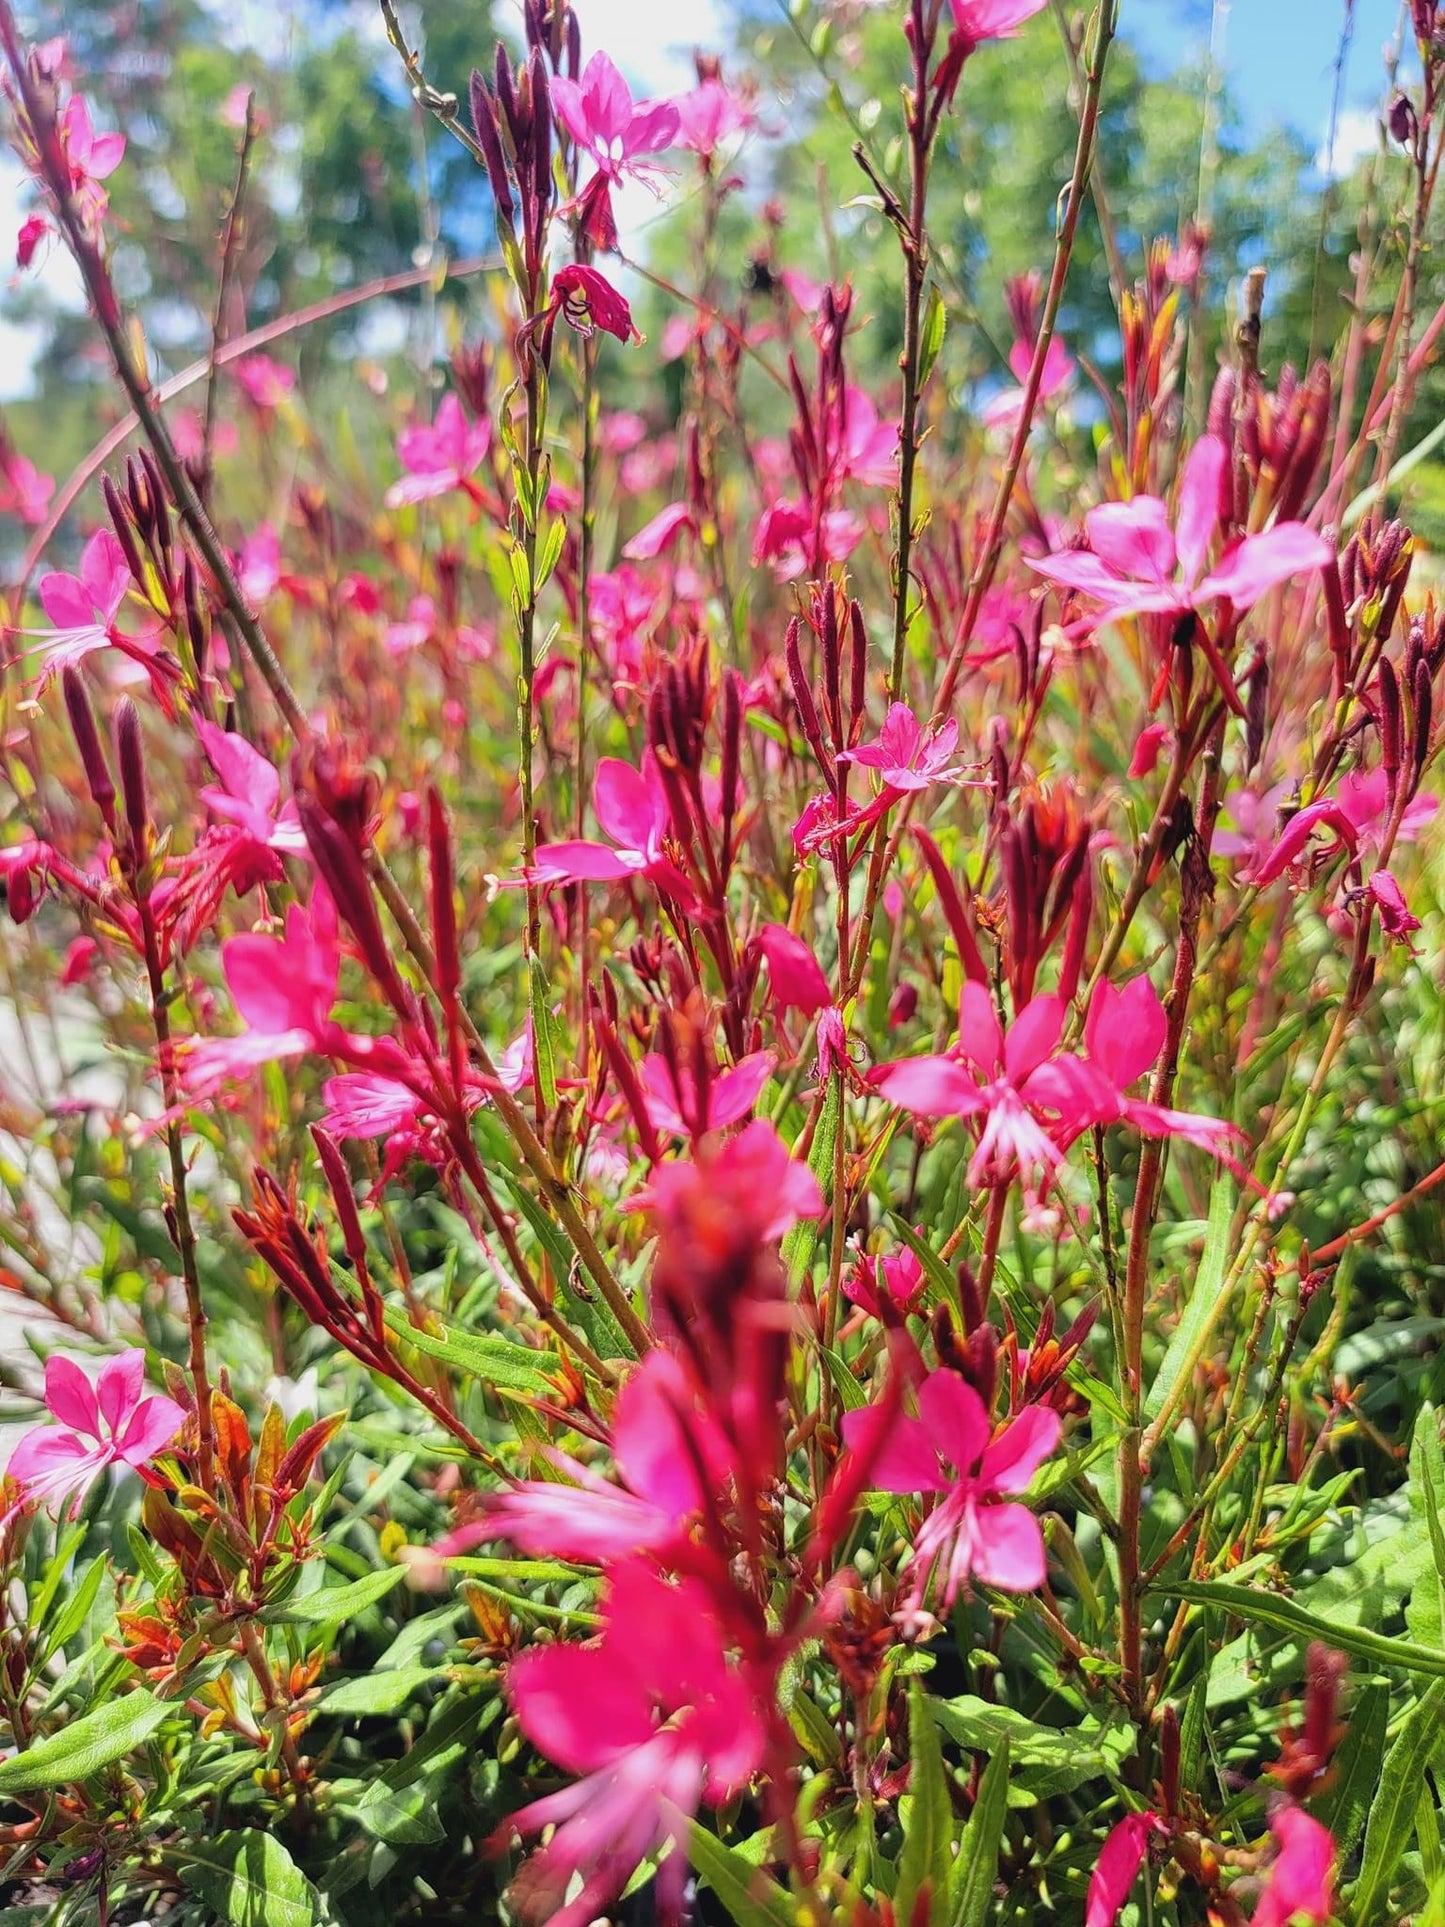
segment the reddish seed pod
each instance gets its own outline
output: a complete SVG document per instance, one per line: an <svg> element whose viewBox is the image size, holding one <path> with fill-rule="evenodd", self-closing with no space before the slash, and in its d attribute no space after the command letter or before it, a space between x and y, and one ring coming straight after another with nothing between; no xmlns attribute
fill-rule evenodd
<svg viewBox="0 0 1445 1927"><path fill-rule="evenodd" d="M1401 766L1403 747L1403 714L1398 680L1393 666L1387 658L1382 658L1379 667L1380 728L1383 766L1390 777L1392 786Z"/></svg>

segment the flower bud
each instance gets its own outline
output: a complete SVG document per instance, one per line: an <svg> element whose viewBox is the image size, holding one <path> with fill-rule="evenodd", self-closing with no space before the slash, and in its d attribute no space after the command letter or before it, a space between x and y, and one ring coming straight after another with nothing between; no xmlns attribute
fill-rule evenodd
<svg viewBox="0 0 1445 1927"><path fill-rule="evenodd" d="M121 792L133 859L143 861L148 849L151 828L146 791L140 717L134 702L126 696L116 706L113 723Z"/></svg>
<svg viewBox="0 0 1445 1927"><path fill-rule="evenodd" d="M65 705L88 788L108 828L114 833L115 789L82 677L74 665L66 665L62 672L62 687Z"/></svg>

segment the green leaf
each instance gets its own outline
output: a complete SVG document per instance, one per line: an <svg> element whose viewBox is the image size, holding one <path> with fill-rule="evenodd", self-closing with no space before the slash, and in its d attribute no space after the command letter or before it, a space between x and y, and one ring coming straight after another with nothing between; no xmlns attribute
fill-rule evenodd
<svg viewBox="0 0 1445 1927"><path fill-rule="evenodd" d="M842 1107L842 1075L835 1072L830 1078L826 1096L808 1161L809 1167L826 1196L831 1200L834 1158ZM789 1279L795 1282L806 1274L812 1262L820 1235L820 1228L828 1220L824 1217L801 1219L788 1233L783 1242L782 1255Z"/></svg>
<svg viewBox="0 0 1445 1927"><path fill-rule="evenodd" d="M124 1758L143 1744L165 1719L180 1709L142 1689L105 1703L0 1764L0 1794L29 1792L83 1781Z"/></svg>
<svg viewBox="0 0 1445 1927"><path fill-rule="evenodd" d="M1278 1594L1220 1581L1177 1581L1149 1596L1179 1599L1220 1608L1242 1619L1276 1628L1306 1639L1317 1639L1381 1665L1391 1665L1430 1677L1445 1677L1445 1650L1435 1652L1404 1639L1376 1634L1358 1626L1323 1617ZM1211 1703L1219 1704L1219 1696L1211 1693Z"/></svg>
<svg viewBox="0 0 1445 1927"><path fill-rule="evenodd" d="M837 1351L821 1345L819 1350L846 1412L858 1409L867 1404L867 1394L855 1375Z"/></svg>
<svg viewBox="0 0 1445 1927"><path fill-rule="evenodd" d="M1326 1825L1344 1852L1352 1852L1360 1840L1373 1799L1381 1781L1390 1711L1390 1693L1385 1681L1368 1681L1354 1696L1345 1736L1335 1757L1335 1782L1318 1806L1317 1817Z"/></svg>
<svg viewBox="0 0 1445 1927"><path fill-rule="evenodd" d="M405 1567L398 1565L379 1569L353 1582L334 1587L324 1587L265 1609L260 1616L267 1623L287 1623L325 1626L339 1624L357 1615L386 1597L405 1576Z"/></svg>
<svg viewBox="0 0 1445 1927"><path fill-rule="evenodd" d="M219 1919L235 1927L315 1927L319 1895L273 1833L246 1828L189 1844L180 1850L179 1871L185 1883Z"/></svg>
<svg viewBox="0 0 1445 1927"><path fill-rule="evenodd" d="M402 1312L391 1309L387 1315L388 1324L398 1338L425 1355L443 1362L462 1374L479 1379L494 1389L544 1397L551 1389L547 1374L558 1370L559 1360L555 1352L534 1350L492 1333L475 1333L444 1326L440 1332L414 1327Z"/></svg>
<svg viewBox="0 0 1445 1927"><path fill-rule="evenodd" d="M544 969L539 958L534 955L530 961L530 988L534 1071L542 1104L548 1111L555 1106L557 1094L554 1028L549 987Z"/></svg>
<svg viewBox="0 0 1445 1927"><path fill-rule="evenodd" d="M927 1882L931 1895L929 1918L934 1927L941 1927L945 1917L948 1879L952 1862L953 1810L932 1705L918 1678L909 1681L910 1789L900 1806L904 1834L894 1899L894 1911L899 1922L912 1923L915 1905Z"/></svg>
<svg viewBox="0 0 1445 1927"><path fill-rule="evenodd" d="M1369 1812L1360 1877L1355 1886L1351 1919L1357 1927L1366 1927L1385 1918L1390 1886L1414 1831L1426 1767L1440 1742L1445 1713L1445 1682L1437 1681L1411 1710L1385 1761L1377 1793Z"/></svg>
<svg viewBox="0 0 1445 1927"><path fill-rule="evenodd" d="M1406 1612L1406 1624L1412 1638L1424 1646L1439 1647L1445 1643L1445 1522L1441 1516L1445 1503L1445 1453L1442 1449L1436 1412L1428 1403L1420 1411L1413 1436L1408 1490L1412 1514L1424 1525L1431 1548L1431 1565L1415 1583Z"/></svg>
<svg viewBox="0 0 1445 1927"><path fill-rule="evenodd" d="M737 1851L694 1820L688 1834L688 1857L701 1882L709 1886L738 1927L797 1927L798 1913L784 1890Z"/></svg>
<svg viewBox="0 0 1445 1927"><path fill-rule="evenodd" d="M1008 1748L1017 1783L1038 1798L1051 1798L1074 1789L1092 1779L1115 1777L1123 1761L1133 1751L1133 1730L1122 1722L1107 1730L1091 1723L1074 1728L1039 1725L1014 1709L967 1695L934 1704L935 1718L946 1734L965 1750L993 1755L1002 1748Z"/></svg>
<svg viewBox="0 0 1445 1927"><path fill-rule="evenodd" d="M1234 1196L1232 1183L1222 1175L1215 1180L1211 1193L1204 1248L1194 1288L1176 1327L1145 1401L1146 1418L1156 1419L1192 1359L1193 1352L1214 1313L1224 1281L1229 1252L1229 1232L1233 1214Z"/></svg>
<svg viewBox="0 0 1445 1927"><path fill-rule="evenodd" d="M950 1927L984 1927L992 1909L993 1889L1007 1814L1010 1756L1009 1742L1005 1738L994 1753L981 1778L976 1804L963 1834L958 1855L952 1870L946 1917Z"/></svg>
<svg viewBox="0 0 1445 1927"><path fill-rule="evenodd" d="M945 339L947 320L946 306L939 288L935 282L929 286L920 335L919 348L918 385L920 389L926 384L938 360Z"/></svg>
<svg viewBox="0 0 1445 1927"><path fill-rule="evenodd" d="M108 1562L105 1555L99 1555L87 1569L83 1578L67 1598L46 1630L46 1658L61 1650L84 1627L106 1574Z"/></svg>
<svg viewBox="0 0 1445 1927"><path fill-rule="evenodd" d="M397 1713L422 1689L445 1679L444 1670L420 1661L413 1661L401 1666L372 1672L339 1682L322 1694L317 1711L328 1714L347 1716L373 1716Z"/></svg>

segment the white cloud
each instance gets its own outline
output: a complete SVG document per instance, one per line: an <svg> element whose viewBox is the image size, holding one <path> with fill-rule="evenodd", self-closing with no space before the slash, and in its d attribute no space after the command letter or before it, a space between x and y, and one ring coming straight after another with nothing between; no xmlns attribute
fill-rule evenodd
<svg viewBox="0 0 1445 1927"><path fill-rule="evenodd" d="M1380 137L1380 116L1376 109L1350 106L1341 112L1331 148L1328 128L1315 158L1315 167L1326 177L1338 179L1348 175L1359 162L1376 150Z"/></svg>

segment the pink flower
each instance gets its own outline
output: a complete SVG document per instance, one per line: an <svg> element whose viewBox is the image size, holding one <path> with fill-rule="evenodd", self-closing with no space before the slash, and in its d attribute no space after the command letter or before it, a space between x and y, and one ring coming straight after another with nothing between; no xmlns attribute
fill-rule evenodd
<svg viewBox="0 0 1445 1927"><path fill-rule="evenodd" d="M621 554L628 561L652 560L669 548L684 529L694 527L692 511L686 503L676 502L668 505L651 518L627 543Z"/></svg>
<svg viewBox="0 0 1445 1927"><path fill-rule="evenodd" d="M705 1114L700 1115L693 1075L686 1066L679 1066L677 1082L666 1058L656 1052L646 1057L639 1068L649 1116L656 1130L694 1138L725 1129L749 1115L776 1062L772 1052L760 1051L744 1057L734 1066L708 1082Z"/></svg>
<svg viewBox="0 0 1445 1927"><path fill-rule="evenodd" d="M973 1577L1004 1590L1025 1592L1042 1586L1046 1569L1042 1530L1033 1514L1011 1496L1025 1491L1037 1468L1057 1445L1061 1428L1059 1416L1050 1406L1028 1405L993 1436L987 1412L977 1392L957 1372L941 1367L929 1373L918 1390L918 1417L896 1416L871 1465L870 1482L874 1488L901 1494L938 1494L941 1499L920 1527L909 1563L914 1575L909 1608L918 1613L932 1578L937 1578L940 1609L948 1611L960 1589ZM864 1407L843 1417L844 1442L855 1452L877 1444L868 1435L869 1408Z"/></svg>
<svg viewBox="0 0 1445 1927"><path fill-rule="evenodd" d="M141 1396L146 1354L133 1348L108 1360L94 1385L74 1360L52 1353L45 1369L45 1402L56 1424L36 1427L20 1438L6 1471L23 1489L24 1502L37 1503L85 1487L112 1463L138 1469L173 1441L186 1416L181 1406L164 1395Z"/></svg>
<svg viewBox="0 0 1445 1927"><path fill-rule="evenodd" d="M293 902L288 908L283 936L248 934L229 939L221 948L222 967L231 997L247 1028L237 1037L193 1039L181 1059L181 1078L191 1098L206 1098L232 1077L244 1076L260 1065L312 1053L368 1054L374 1041L350 1036L330 1019L338 988L340 960L335 908L327 891L316 889L310 911Z"/></svg>
<svg viewBox="0 0 1445 1927"><path fill-rule="evenodd" d="M16 250L17 265L22 271L29 268L42 241L53 231L49 219L38 213L32 213L22 223L17 233Z"/></svg>
<svg viewBox="0 0 1445 1927"><path fill-rule="evenodd" d="M599 328L625 344L645 339L634 325L628 303L601 273L589 267L570 265L559 270L553 280L554 300L568 324L584 337L589 337Z"/></svg>
<svg viewBox="0 0 1445 1927"><path fill-rule="evenodd" d="M1274 831L1279 805L1286 793L1287 785L1281 781L1265 790L1240 789L1229 792L1223 800L1222 813L1234 827L1217 829L1212 844L1213 854L1246 860L1246 869L1251 870L1267 859L1274 842Z"/></svg>
<svg viewBox="0 0 1445 1927"><path fill-rule="evenodd" d="M484 1518L460 1528L431 1549L443 1559L479 1543L507 1538L525 1553L600 1564L640 1551L667 1562L680 1552L709 1495L705 1485L715 1489L723 1482L727 1463L725 1443L715 1423L699 1406L677 1357L660 1346L646 1355L617 1397L611 1425L611 1443L618 1481L609 1481L557 1449L545 1455L563 1478L524 1483L489 1497Z"/></svg>
<svg viewBox="0 0 1445 1927"><path fill-rule="evenodd" d="M752 555L754 568L771 561L780 580L792 580L812 567L815 538L815 517L812 508L804 502L786 498L774 502L760 517L755 531ZM865 531L862 523L850 512L843 509L830 509L822 514L816 533L819 558L823 564L845 561L857 546Z"/></svg>
<svg viewBox="0 0 1445 1927"><path fill-rule="evenodd" d="M798 1220L821 1215L825 1203L820 1186L807 1165L793 1159L770 1121L759 1119L748 1124L734 1137L702 1146L694 1158L663 1162L653 1170L647 1187L634 1196L633 1207L648 1212L661 1232L689 1237L694 1234L701 1204L739 1245L778 1241Z"/></svg>
<svg viewBox="0 0 1445 1927"><path fill-rule="evenodd" d="M991 428L1015 428L1022 412L1026 394L1025 386L1031 369L1034 350L1034 342L1020 338L1015 341L1009 353L1009 366L1018 385L1005 389L990 402L984 412L985 424ZM1038 392L1039 402L1051 401L1070 385L1076 371L1076 364L1059 336L1053 335L1045 354Z"/></svg>
<svg viewBox="0 0 1445 1927"><path fill-rule="evenodd" d="M838 761L848 761L878 771L885 786L896 794L921 791L953 776L957 767L952 757L958 738L958 720L949 717L926 734L910 707L901 701L891 705L879 735L873 742L839 756Z"/></svg>
<svg viewBox="0 0 1445 1927"><path fill-rule="evenodd" d="M294 371L264 354L255 352L230 365L230 372L254 405L262 411L276 409L293 391L297 382Z"/></svg>
<svg viewBox="0 0 1445 1927"><path fill-rule="evenodd" d="M625 80L608 56L599 50L587 62L579 84L559 75L551 83L551 99L559 121L581 151L591 158L597 170L573 203L584 230L600 249L615 248L617 239L610 192L628 176L645 179L654 166L649 158L675 142L680 124L677 109L669 101L634 101Z"/></svg>
<svg viewBox="0 0 1445 1927"><path fill-rule="evenodd" d="M766 924L758 931L757 942L768 964L773 1001L784 1009L797 1009L810 1018L831 1004L832 998L826 979L810 947L799 937L780 924Z"/></svg>
<svg viewBox="0 0 1445 1927"><path fill-rule="evenodd" d="M1229 1161L1223 1147L1241 1134L1230 1124L1208 1116L1176 1111L1125 1095L1128 1088L1154 1066L1167 1038L1167 1017L1150 981L1141 975L1121 990L1101 981L1092 996L1085 1026L1085 1057L1061 1059L1041 1072L1035 1088L1059 1111L1061 1138L1068 1143L1093 1126L1123 1121L1147 1136L1181 1138Z"/></svg>
<svg viewBox="0 0 1445 1927"><path fill-rule="evenodd" d="M1287 1927L1301 1915L1313 1922L1327 1922L1333 1914L1335 1844L1329 1830L1294 1804L1284 1804L1271 1816L1270 1825L1278 1850L1252 1921L1252 1927Z"/></svg>
<svg viewBox="0 0 1445 1927"><path fill-rule="evenodd" d="M756 125L757 114L717 79L711 79L672 100L678 122L677 142L710 162L721 144L734 134Z"/></svg>
<svg viewBox="0 0 1445 1927"><path fill-rule="evenodd" d="M1129 1813L1113 1826L1106 1838L1090 1882L1086 1906L1085 1927L1111 1927L1128 1896L1143 1863L1151 1835L1164 1835L1168 1830L1157 1814L1147 1813Z"/></svg>
<svg viewBox="0 0 1445 1927"><path fill-rule="evenodd" d="M843 441L839 462L839 474L867 486L895 488L898 475L898 430L896 422L882 420L866 392L850 384L845 391L843 401Z"/></svg>
<svg viewBox="0 0 1445 1927"><path fill-rule="evenodd" d="M663 840L669 830L670 814L666 788L651 749L645 751L640 771L616 758L600 759L594 780L593 803L597 820L614 847L588 841L566 841L538 846L529 880L544 885L566 881L614 881L648 879L670 896L689 903L693 898L690 884L663 850Z"/></svg>
<svg viewBox="0 0 1445 1927"><path fill-rule="evenodd" d="M262 849L289 855L306 855L307 847L292 799L280 805L280 776L274 765L242 737L203 720L197 723L197 733L221 784L202 787L198 795L213 814L235 825L239 831Z"/></svg>
<svg viewBox="0 0 1445 1927"><path fill-rule="evenodd" d="M844 1292L850 1301L875 1318L883 1318L885 1306L894 1315L904 1315L914 1310L923 1295L927 1282L919 1259L911 1249L905 1247L883 1257L864 1257L844 1280Z"/></svg>
<svg viewBox="0 0 1445 1927"><path fill-rule="evenodd" d="M69 169L71 190L84 218L93 225L98 225L108 208L108 196L99 183L109 177L120 163L126 148L126 138L119 133L95 134L86 102L78 95L69 100L58 119L60 142Z"/></svg>
<svg viewBox="0 0 1445 1927"><path fill-rule="evenodd" d="M869 1079L889 1102L920 1115L939 1117L958 1116L982 1120L979 1141L969 1168L969 1183L976 1186L1004 1182L1017 1171L1031 1192L1038 1173L1049 1174L1062 1162L1062 1153L1038 1114L1057 1105L1060 1068L1076 1067L1078 1059L1050 1059L1058 1044L1064 1013L1060 998L1051 994L1035 997L1016 1018L1005 1039L986 987L970 978L961 989L959 1037L950 1054L906 1059L876 1068Z"/></svg>
<svg viewBox="0 0 1445 1927"><path fill-rule="evenodd" d="M489 423L469 424L458 397L449 393L440 403L434 424L415 423L403 430L398 438L398 457L407 473L390 487L385 498L388 507L411 505L460 489L469 491L469 478L487 454L491 440Z"/></svg>
<svg viewBox="0 0 1445 1927"><path fill-rule="evenodd" d="M1407 942L1410 935L1421 927L1420 920L1410 912L1402 888L1389 870L1376 870L1368 877L1365 888L1379 915L1381 926L1387 936L1399 941Z"/></svg>
<svg viewBox="0 0 1445 1927"><path fill-rule="evenodd" d="M26 525L35 526L44 521L54 489L54 479L40 472L30 460L15 451L0 446L0 514L11 514Z"/></svg>
<svg viewBox="0 0 1445 1927"><path fill-rule="evenodd" d="M1102 610L1088 625L1150 613L1181 616L1215 599L1226 599L1240 612L1246 611L1271 589L1299 573L1321 567L1333 559L1328 543L1301 523L1288 522L1235 541L1212 572L1206 570L1208 552L1218 524L1221 490L1230 459L1222 439L1206 434L1193 446L1182 476L1176 521L1172 530L1167 505L1156 497L1139 495L1129 502L1105 504L1088 512L1085 523L1090 549L1057 551L1043 558L1024 558L1038 572L1099 602Z"/></svg>
<svg viewBox="0 0 1445 1927"><path fill-rule="evenodd" d="M974 46L985 39L1014 37L1022 24L1043 9L1048 0L952 0L953 13L956 26L967 42Z"/></svg>
<svg viewBox="0 0 1445 1927"><path fill-rule="evenodd" d="M1246 881L1259 885L1269 883L1300 861L1316 830L1331 830L1336 838L1331 855L1342 848L1379 847L1393 810L1388 775L1382 768L1367 773L1355 772L1342 779L1334 798L1323 798L1301 809L1290 820L1275 845L1246 876ZM1438 798L1425 796L1413 799L1403 813L1396 840L1413 841L1439 808Z"/></svg>
<svg viewBox="0 0 1445 1927"><path fill-rule="evenodd" d="M52 570L39 583L40 602L56 630L45 645L45 663L36 687L41 693L60 670L109 645L144 669L163 708L172 713L171 684L179 674L179 667L159 646L153 627L135 636L118 628L119 613L131 588L131 576L121 545L109 529L96 530L82 552L79 576Z"/></svg>
<svg viewBox="0 0 1445 1927"><path fill-rule="evenodd" d="M508 1668L507 1691L519 1724L530 1742L567 1772L584 1776L576 1784L524 1807L506 1825L527 1835L557 1829L514 1881L511 1895L520 1914L559 1927L583 1927L609 1906L640 1862L670 1846L657 1875L661 1912L679 1916L687 1877L686 1830L701 1801L718 1806L743 1790L762 1762L767 1739L767 1712L746 1675L730 1661L706 1592L695 1579L674 1584L647 1562L632 1559L610 1569L602 1638L595 1644L562 1643L526 1652Z"/></svg>

